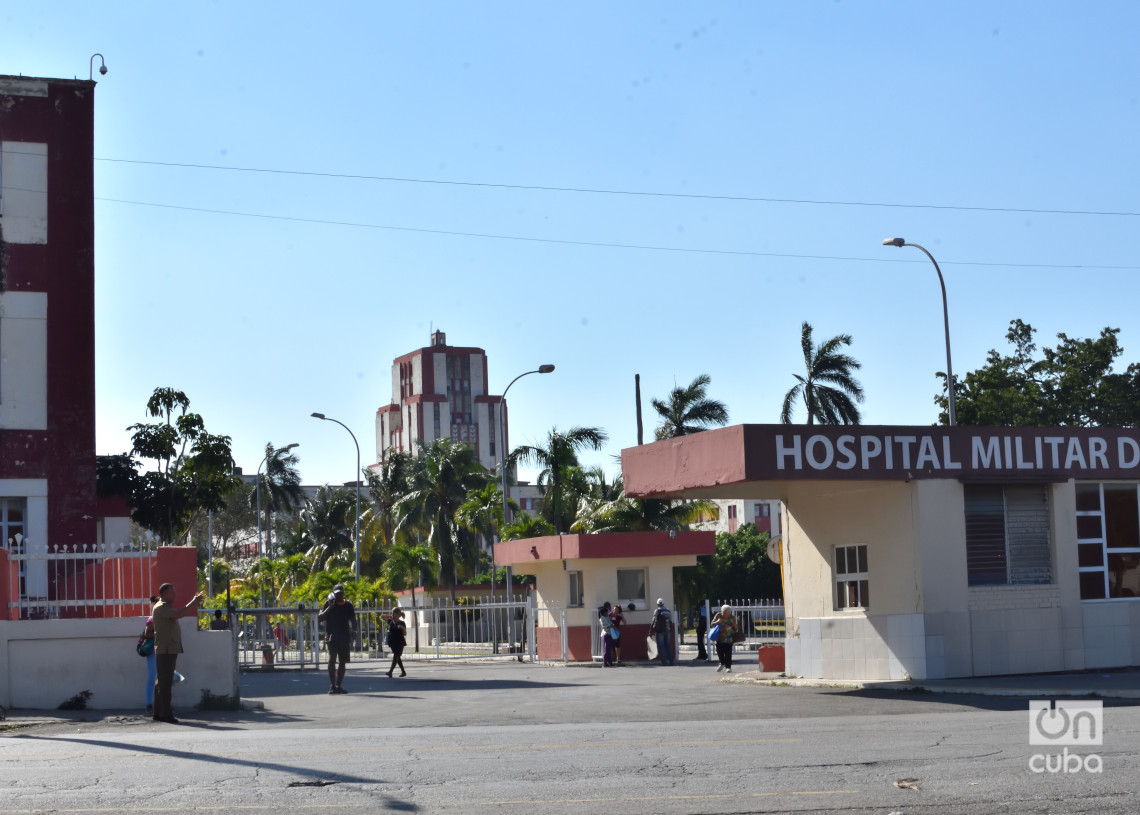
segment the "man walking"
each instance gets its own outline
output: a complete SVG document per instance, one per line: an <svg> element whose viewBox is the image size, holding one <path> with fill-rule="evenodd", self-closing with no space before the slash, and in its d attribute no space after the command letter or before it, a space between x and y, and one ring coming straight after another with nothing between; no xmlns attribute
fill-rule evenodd
<svg viewBox="0 0 1140 815"><path fill-rule="evenodd" d="M657 606L651 619L651 632L655 638L661 666L675 665L674 640L674 635L672 623L671 612L666 608L664 599L658 598Z"/></svg>
<svg viewBox="0 0 1140 815"><path fill-rule="evenodd" d="M347 664L350 660L353 634L356 624L355 610L352 603L344 599L344 585L337 583L317 616L320 621L325 622L328 657L328 669L330 684L328 694L343 694L347 693L342 686Z"/></svg>
<svg viewBox="0 0 1140 815"><path fill-rule="evenodd" d="M173 605L176 592L173 584L163 583L159 590L159 600L152 609L155 644L156 675L153 705L153 720L174 724L178 722L172 711L172 688L178 654L183 652L179 618L197 616L197 605L206 595L199 591L185 607L176 610Z"/></svg>

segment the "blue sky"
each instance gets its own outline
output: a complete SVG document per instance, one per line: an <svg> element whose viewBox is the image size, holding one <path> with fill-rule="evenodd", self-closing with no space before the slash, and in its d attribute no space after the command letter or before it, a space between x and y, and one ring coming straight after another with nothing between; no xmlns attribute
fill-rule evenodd
<svg viewBox="0 0 1140 815"><path fill-rule="evenodd" d="M97 51L110 69L96 91L97 451L122 452L154 386L184 389L212 432L232 435L237 463L255 471L267 444L297 443L305 483L340 483L354 478L355 448L342 428L309 417L319 410L354 429L365 465L375 460L375 411L391 399L391 359L427 343L432 326L445 331L451 344L486 348L494 394L520 372L554 362L556 373L522 380L510 390L511 444L538 442L552 426L600 425L612 440L591 462L614 468L611 457L636 441L633 380L640 373L648 437L654 424L649 399L707 372L733 423L777 422L783 395L801 368L800 323L811 321L818 339L849 332L867 396L862 413L867 424L932 424L938 371L945 368L941 299L934 268L920 251L880 245L897 234L932 251L947 278L954 368L960 376L984 363L1015 317L1035 325L1041 345L1118 326L1126 363L1140 359L1140 258L1137 252L1140 99L1137 4L826 2L717 3L294 3L0 2L0 73L82 78Z"/></svg>

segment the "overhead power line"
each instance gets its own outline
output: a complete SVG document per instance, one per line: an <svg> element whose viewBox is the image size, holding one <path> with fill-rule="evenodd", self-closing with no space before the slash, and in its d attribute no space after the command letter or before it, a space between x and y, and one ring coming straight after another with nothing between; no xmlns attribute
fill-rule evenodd
<svg viewBox="0 0 1140 815"><path fill-rule="evenodd" d="M926 263L925 259L907 259L880 257L831 256L706 248L697 248L546 238L410 227L243 212L97 197L95 200L108 202L211 214L349 227L474 238L589 247L737 256L824 260L905 263ZM943 265L1022 268L1138 270L1140 266L1115 266L1072 264L999 263L942 260Z"/></svg>
<svg viewBox="0 0 1140 815"><path fill-rule="evenodd" d="M262 168L240 167L126 159L96 158L97 161L171 167L253 173L292 175L314 177L467 187L589 194L764 203L941 210L953 211L1131 217L1140 216L1139 212L969 206L813 199L777 198L607 189L603 188L582 188L447 180L389 176L380 176Z"/></svg>

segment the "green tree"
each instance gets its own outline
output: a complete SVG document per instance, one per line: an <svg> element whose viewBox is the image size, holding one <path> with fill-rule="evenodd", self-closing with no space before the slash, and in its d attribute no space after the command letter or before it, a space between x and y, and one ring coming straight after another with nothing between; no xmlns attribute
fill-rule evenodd
<svg viewBox="0 0 1140 815"><path fill-rule="evenodd" d="M767 547L770 541L770 533L758 531L753 524L744 524L733 533L723 532L716 534L716 555L699 557L694 576L691 570L677 570L694 579L681 581L683 585L691 585L695 590L693 599L776 599L782 597L780 566L766 557Z"/></svg>
<svg viewBox="0 0 1140 815"><path fill-rule="evenodd" d="M610 498L591 498L584 501L580 515L571 528L573 532L591 533L595 534L617 532L650 531L680 531L711 513L715 505L709 501L688 501L629 497L624 494L623 481L619 476L609 492Z"/></svg>
<svg viewBox="0 0 1140 815"><path fill-rule="evenodd" d="M712 379L706 374L702 374L697 377L685 388L675 387L670 394L667 401L653 398L650 403L662 419L655 432L656 439L661 440L688 435L705 430L712 426L724 426L728 420L728 411L725 403L707 398L707 390Z"/></svg>
<svg viewBox="0 0 1140 815"><path fill-rule="evenodd" d="M396 543L396 530L399 525L397 506L401 500L411 489L416 466L415 457L409 453L389 448L386 452L382 463L374 468L366 469L365 474L370 495L375 506L374 512L379 532L380 541L384 547L390 547Z"/></svg>
<svg viewBox="0 0 1140 815"><path fill-rule="evenodd" d="M501 540L512 540L546 536L557 534L555 526L542 517L523 512L514 515L512 521L501 529Z"/></svg>
<svg viewBox="0 0 1140 815"><path fill-rule="evenodd" d="M520 446L511 453L509 464L526 463L541 467L537 485L543 497L541 515L553 525L558 533L566 533L576 519L580 499L589 493L589 481L579 462L578 453L585 450L599 450L608 438L604 430L596 427L574 427L564 434L555 428L549 432L545 446Z"/></svg>
<svg viewBox="0 0 1140 815"><path fill-rule="evenodd" d="M272 519L274 514L284 512L289 514L304 505L305 495L301 485L301 477L298 469L299 457L290 449L283 447L279 448L271 443L267 443L264 471L260 476L260 497L256 489L250 499L252 507L256 508L259 499L262 515L263 527L271 539L273 527ZM276 556L277 548L270 539L266 547L266 553Z"/></svg>
<svg viewBox="0 0 1140 815"><path fill-rule="evenodd" d="M101 458L97 463L97 493L123 495L130 503L132 520L155 535L161 543L168 545L182 540L198 516L208 510L219 510L225 506L225 498L235 486L230 437L208 433L201 415L189 411L190 400L183 392L168 388L157 388L147 402L146 414L159 421L131 425L132 446L131 453ZM139 474L140 459L151 462L149 471Z"/></svg>
<svg viewBox="0 0 1140 815"><path fill-rule="evenodd" d="M478 537L459 522L456 514L472 492L480 490L490 480L490 474L479 463L474 452L468 445L441 438L419 447L415 470L409 491L396 502L396 513L399 519L395 534L414 528L423 533L427 543L436 553L441 575L449 576L453 597L461 572L473 574L477 571Z"/></svg>
<svg viewBox="0 0 1140 815"><path fill-rule="evenodd" d="M410 589L412 594L412 605L415 606L415 589L419 584L429 589L437 585L436 569L437 565L435 554L431 547L424 545L413 545L398 543L390 548L382 570L382 574L390 588L396 591Z"/></svg>
<svg viewBox="0 0 1140 815"><path fill-rule="evenodd" d="M1131 427L1140 425L1140 365L1133 363L1122 373L1112 372L1113 364L1123 352L1118 342L1119 329L1104 328L1097 339L1073 339L1062 333L1057 335L1060 341L1055 348L1038 349L1035 339L1036 330L1027 323L1015 318L1006 334L1006 339L1014 348L1006 357L991 349L985 365L967 374L955 385L957 424L979 426L1108 426ZM944 393L934 399L942 410L940 421L948 424L948 400Z"/></svg>
<svg viewBox="0 0 1140 815"><path fill-rule="evenodd" d="M346 488L332 488L324 486L319 489L315 498L300 512L300 528L302 545L315 571L323 570L330 565L343 566L347 563L355 566L355 550L353 538L353 529L355 522L355 492Z"/></svg>
<svg viewBox="0 0 1140 815"><path fill-rule="evenodd" d="M852 337L846 334L838 335L813 346L811 325L805 321L801 330L801 341L807 376L793 375L798 382L785 395L781 412L781 423L790 424L796 400L802 398L807 412L807 424L856 425L860 423L860 414L856 404L865 401L862 386L852 375L852 371L861 368L861 364L852 357L840 351L840 347L852 345Z"/></svg>

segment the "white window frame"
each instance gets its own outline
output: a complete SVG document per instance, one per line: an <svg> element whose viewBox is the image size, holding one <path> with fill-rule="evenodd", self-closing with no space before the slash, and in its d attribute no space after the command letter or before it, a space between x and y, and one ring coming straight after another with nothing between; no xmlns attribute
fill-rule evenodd
<svg viewBox="0 0 1140 815"><path fill-rule="evenodd" d="M856 543L833 547L832 565L835 589L833 599L835 611L859 611L869 608L869 550L867 544ZM855 556L855 571L850 569L852 555ZM841 551L843 555L843 563L841 569L840 558ZM862 565L862 569L857 568Z"/></svg>
<svg viewBox="0 0 1140 815"><path fill-rule="evenodd" d="M579 570L571 570L567 572L568 580L568 599L567 606L576 608L580 607L584 607L584 591L583 572Z"/></svg>
<svg viewBox="0 0 1140 815"><path fill-rule="evenodd" d="M619 568L617 571L618 601L623 608L628 609L630 602L634 605L634 610L644 610L648 608L647 601L647 570L643 568ZM623 596L621 575L624 573L640 573L641 597L633 596L628 597Z"/></svg>

